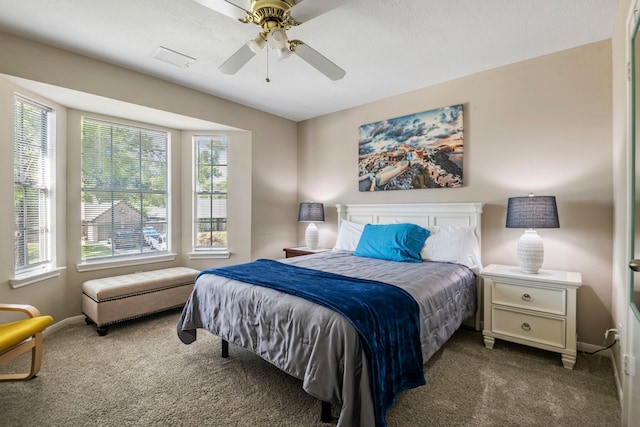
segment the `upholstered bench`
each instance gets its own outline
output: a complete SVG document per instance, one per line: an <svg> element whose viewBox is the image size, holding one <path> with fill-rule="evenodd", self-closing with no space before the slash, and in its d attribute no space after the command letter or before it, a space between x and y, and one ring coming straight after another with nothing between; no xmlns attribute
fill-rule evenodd
<svg viewBox="0 0 640 427"><path fill-rule="evenodd" d="M193 288L194 280L199 271L194 269L183 267L170 268L102 278L85 281L82 286L82 310L88 324L96 324L98 334L102 336L106 335L109 325L166 310L183 306L186 302Z"/></svg>

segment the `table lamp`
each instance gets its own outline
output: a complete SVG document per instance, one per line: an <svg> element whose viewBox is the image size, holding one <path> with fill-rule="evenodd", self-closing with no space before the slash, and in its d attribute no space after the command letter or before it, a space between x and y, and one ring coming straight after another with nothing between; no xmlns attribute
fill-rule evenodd
<svg viewBox="0 0 640 427"><path fill-rule="evenodd" d="M309 222L305 232L305 237L306 247L313 250L317 249L318 243L318 230L315 222L324 222L324 209L322 203L315 203L303 202L299 204L298 222Z"/></svg>
<svg viewBox="0 0 640 427"><path fill-rule="evenodd" d="M519 240L517 249L518 259L521 269L525 273L537 274L543 264L544 252L543 243L541 238L535 229L540 228L559 228L559 221L556 203L555 196L535 196L531 194L527 197L513 197L508 199L506 226L508 228L527 228Z"/></svg>

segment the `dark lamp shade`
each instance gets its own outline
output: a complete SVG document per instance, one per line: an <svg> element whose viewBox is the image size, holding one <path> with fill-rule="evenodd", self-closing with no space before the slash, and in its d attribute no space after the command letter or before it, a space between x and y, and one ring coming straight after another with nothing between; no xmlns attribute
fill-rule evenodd
<svg viewBox="0 0 640 427"><path fill-rule="evenodd" d="M556 203L555 196L530 196L526 197L514 197L508 199L508 203L506 223L506 228L559 228L559 221Z"/></svg>
<svg viewBox="0 0 640 427"><path fill-rule="evenodd" d="M324 209L322 203L312 203L304 202L299 204L298 222L324 222Z"/></svg>

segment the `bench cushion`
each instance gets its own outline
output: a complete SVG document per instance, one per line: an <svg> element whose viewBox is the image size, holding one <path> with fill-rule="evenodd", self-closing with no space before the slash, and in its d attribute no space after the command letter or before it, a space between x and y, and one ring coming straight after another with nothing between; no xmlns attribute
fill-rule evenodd
<svg viewBox="0 0 640 427"><path fill-rule="evenodd" d="M175 267L158 270L141 272L130 274L90 280L84 282L82 288L85 295L98 302L116 298L120 298L170 287L193 283L195 278L199 271L194 269L183 267Z"/></svg>

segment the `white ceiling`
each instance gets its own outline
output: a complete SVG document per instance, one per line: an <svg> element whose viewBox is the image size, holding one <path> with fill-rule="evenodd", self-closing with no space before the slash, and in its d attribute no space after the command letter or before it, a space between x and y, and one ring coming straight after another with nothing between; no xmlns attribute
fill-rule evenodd
<svg viewBox="0 0 640 427"><path fill-rule="evenodd" d="M281 62L276 61L272 51L268 62L270 83L265 82L267 67L266 48L235 75L224 75L217 68L244 43L258 34L259 30L255 25L241 23L190 0L1 0L0 5L0 30L122 66L296 121L308 119L508 64L610 38L612 34L618 0L353 0L288 31L289 39L300 39L347 71L343 80L331 81L295 55ZM197 59L187 69L155 59L151 55L160 45ZM58 91L56 101L81 107L81 94Z"/></svg>

